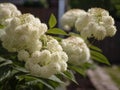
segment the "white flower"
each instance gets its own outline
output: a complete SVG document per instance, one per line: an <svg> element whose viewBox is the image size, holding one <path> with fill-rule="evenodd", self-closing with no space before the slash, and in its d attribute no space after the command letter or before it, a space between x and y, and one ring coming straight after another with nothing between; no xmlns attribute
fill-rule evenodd
<svg viewBox="0 0 120 90"><path fill-rule="evenodd" d="M115 24L114 20L111 16L107 17L109 16L104 16L103 15L102 20L105 25L114 25Z"/></svg>
<svg viewBox="0 0 120 90"><path fill-rule="evenodd" d="M90 53L89 49L86 44L82 38L73 36L74 37L70 37L66 39L63 39L61 43L61 44L64 50L67 54L69 59L68 58L68 62L72 64L79 65L85 62L89 61L90 57Z"/></svg>
<svg viewBox="0 0 120 90"><path fill-rule="evenodd" d="M91 37L92 31L92 29L90 29L88 27L84 28L81 32L81 37L85 39L88 39L86 38Z"/></svg>
<svg viewBox="0 0 120 90"><path fill-rule="evenodd" d="M33 53L32 54L31 59L32 59L34 63L38 63L43 66L44 65L45 65L49 63L51 59L51 55L50 51L46 50L42 50L44 51L39 52L41 51L36 51Z"/></svg>
<svg viewBox="0 0 120 90"><path fill-rule="evenodd" d="M115 26L107 26L106 28L107 36L110 36L111 37L115 35L117 30Z"/></svg>
<svg viewBox="0 0 120 90"><path fill-rule="evenodd" d="M57 63L51 63L45 66L41 66L38 64L36 64L32 63L32 60L28 60L30 61L27 61L25 67L29 70L32 75L41 77L48 78L53 75L58 73L62 70L60 70L61 68L59 64Z"/></svg>
<svg viewBox="0 0 120 90"><path fill-rule="evenodd" d="M22 61L26 61L25 62L29 59L30 55L29 52L28 52L24 50L20 50L18 53L18 60Z"/></svg>
<svg viewBox="0 0 120 90"><path fill-rule="evenodd" d="M64 56L59 55L61 54L58 54L63 52L59 52L51 53L49 51L45 50L44 49L41 53L40 50L38 54L39 55L35 55L35 53L37 54L37 52L35 52L33 57L33 54L32 57L28 60L27 60L25 65L26 69L30 71L31 74L35 76L39 76L42 77L47 78L53 75L67 70L67 65L66 61L67 61L68 58L66 58L66 60L62 60L64 59L62 57ZM46 53L47 52L48 52L50 53Z"/></svg>
<svg viewBox="0 0 120 90"><path fill-rule="evenodd" d="M4 24L5 22L5 20L6 22L8 18L9 20L9 18L21 15L21 13L14 4L10 3L1 3L0 6L0 24Z"/></svg>
<svg viewBox="0 0 120 90"><path fill-rule="evenodd" d="M11 21L9 25L6 27L5 32L6 32L1 38L1 40L4 42L2 43L4 48L5 48L9 51L11 52L15 52L17 51L26 49L27 50L30 52L35 52L33 51L40 50L42 46L42 44L40 40L39 40L41 35L43 35L47 30L47 25L42 23L41 23L39 19L34 17L32 14L24 14L17 17L14 17Z"/></svg>
<svg viewBox="0 0 120 90"><path fill-rule="evenodd" d="M68 10L61 18L61 24L65 30L67 29L68 30L72 28L70 27L74 27L75 22L79 16L80 17L81 17L87 14L86 13L84 10L78 9L70 9L72 10Z"/></svg>
<svg viewBox="0 0 120 90"><path fill-rule="evenodd" d="M95 28L97 29L93 31L95 32L94 33L93 36L98 40L103 40L104 39L106 35L106 31L104 27L103 26L99 26Z"/></svg>
<svg viewBox="0 0 120 90"><path fill-rule="evenodd" d="M81 32L84 28L85 27L87 26L91 19L90 15L87 13L81 17L78 18L75 23L75 27L77 31Z"/></svg>
<svg viewBox="0 0 120 90"><path fill-rule="evenodd" d="M110 36L114 36L117 30L116 29L114 25L114 20L109 14L109 12L101 8L92 8L88 10L88 12L84 18L80 18L80 17L76 20L75 24L75 28L78 29L76 30L80 32L81 36L85 39L92 37L96 38L98 40L103 40L105 37Z"/></svg>
<svg viewBox="0 0 120 90"><path fill-rule="evenodd" d="M88 8L88 13L89 13L94 16L97 17L95 16L99 17L104 16L109 16L109 12L107 10L100 8L90 8L89 10Z"/></svg>
<svg viewBox="0 0 120 90"><path fill-rule="evenodd" d="M27 59L25 66L27 70L29 70L32 75L38 76L42 77L47 78L53 75L67 70L67 64L68 58L67 54L63 51L61 46L56 39L52 38L54 37L46 36L44 35L41 39L40 37L40 41L42 38L42 42L44 42L43 47L40 51L36 51L32 53L31 57L30 57L28 61Z"/></svg>
<svg viewBox="0 0 120 90"><path fill-rule="evenodd" d="M47 49L52 52L61 51L62 51L62 49L61 45L59 45L58 41L55 39L53 39L48 42L47 43Z"/></svg>
<svg viewBox="0 0 120 90"><path fill-rule="evenodd" d="M102 40L107 36L114 36L116 32L116 29L114 25L115 23L114 22L114 18L113 20L112 16L110 16L108 11L104 9L100 8L92 8L88 10L88 14L89 12L92 16L92 17L97 24L96 26L96 30L94 29L93 35L96 39L101 40ZM111 27L113 28L110 28Z"/></svg>

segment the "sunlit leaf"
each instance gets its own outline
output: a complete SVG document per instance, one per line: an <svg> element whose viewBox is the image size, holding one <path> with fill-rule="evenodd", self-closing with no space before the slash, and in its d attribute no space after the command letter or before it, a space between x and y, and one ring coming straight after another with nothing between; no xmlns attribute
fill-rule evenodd
<svg viewBox="0 0 120 90"><path fill-rule="evenodd" d="M97 62L103 63L109 65L110 65L110 64L107 58L101 53L96 51L90 50L91 54L91 58L94 60L99 61Z"/></svg>
<svg viewBox="0 0 120 90"><path fill-rule="evenodd" d="M52 14L51 15L49 21L48 25L49 23L49 28L53 28L57 23L56 17Z"/></svg>
<svg viewBox="0 0 120 90"><path fill-rule="evenodd" d="M47 32L47 34L51 34L64 35L68 35L64 30L57 28L52 28L53 29L49 29Z"/></svg>

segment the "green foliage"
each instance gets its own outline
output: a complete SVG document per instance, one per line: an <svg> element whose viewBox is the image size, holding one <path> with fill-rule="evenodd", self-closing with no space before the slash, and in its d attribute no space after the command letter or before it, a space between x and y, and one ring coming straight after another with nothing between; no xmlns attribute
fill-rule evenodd
<svg viewBox="0 0 120 90"><path fill-rule="evenodd" d="M63 73L61 73L61 75L70 80L77 84L78 84L72 71L70 70L68 70Z"/></svg>
<svg viewBox="0 0 120 90"><path fill-rule="evenodd" d="M76 66L70 65L69 68L74 71L75 71L80 74L84 76L86 75L85 70L85 69L79 66Z"/></svg>
<svg viewBox="0 0 120 90"><path fill-rule="evenodd" d="M56 17L52 14L51 14L48 24L49 24L49 28L53 28L57 23Z"/></svg>
<svg viewBox="0 0 120 90"><path fill-rule="evenodd" d="M28 89L28 90L30 89L34 90L36 87L40 89L41 90L41 89L44 90L44 87L47 90L46 88L50 89L48 90L53 90L61 83L63 83L60 79L55 76L47 79L43 78L30 75L28 71L23 67L19 65L17 65L13 62L11 61L13 60L7 60L0 57L0 86L1 90L18 90L17 88L24 90L25 88L25 90Z"/></svg>
<svg viewBox="0 0 120 90"><path fill-rule="evenodd" d="M66 32L61 29L57 28L51 28L53 29L49 29L47 32L47 34L51 34L60 35L68 35Z"/></svg>
<svg viewBox="0 0 120 90"><path fill-rule="evenodd" d="M101 52L94 50L90 50L92 60L99 61L97 62L103 63L109 65L110 65L109 61L108 60Z"/></svg>
<svg viewBox="0 0 120 90"><path fill-rule="evenodd" d="M92 51L93 50L97 52L101 52L102 54L102 50L99 48L93 45L89 45L89 47Z"/></svg>

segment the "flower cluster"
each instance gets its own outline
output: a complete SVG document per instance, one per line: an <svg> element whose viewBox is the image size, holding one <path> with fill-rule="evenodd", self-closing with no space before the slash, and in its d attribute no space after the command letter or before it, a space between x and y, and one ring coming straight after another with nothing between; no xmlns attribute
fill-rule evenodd
<svg viewBox="0 0 120 90"><path fill-rule="evenodd" d="M1 3L0 6L0 23L1 25L5 25L5 23L9 21L10 18L21 15L21 13L16 7L16 6L10 3Z"/></svg>
<svg viewBox="0 0 120 90"><path fill-rule="evenodd" d="M18 53L17 58L18 56L18 60L25 62L25 67L32 75L47 78L53 75L67 70L67 65L68 57L66 53L63 50L61 46L57 40L50 36L47 36L45 33L47 30L48 29L46 24L42 23L41 23L40 19L39 19L35 17L31 14L30 13L24 14L13 15L9 14L6 15L6 12L2 12L2 13L4 16L5 17L1 16L1 18L7 17L7 19L10 19L5 28L3 29L5 33L1 35L0 39L1 39L3 47L9 51L7 52L16 52ZM13 4L9 4L5 3L7 4L1 4L0 6L4 6L0 8L2 10L4 10L4 7L8 7L5 5L9 5L9 10L11 14L12 12L16 13L16 11L14 12L12 8L11 10L12 7L16 8Z"/></svg>
<svg viewBox="0 0 120 90"><path fill-rule="evenodd" d="M5 34L1 36L1 40L4 42L2 43L4 48L5 48L10 52L16 52L20 50L24 50L23 49L30 51L28 52L33 52L37 50L40 50L42 46L41 40L40 42L39 40L40 36L46 32L47 31L47 27L46 24L41 23L39 19L34 17L33 15L29 14L22 14L22 15L12 18L12 19L9 23L9 24L5 29L6 34L5 32Z"/></svg>
<svg viewBox="0 0 120 90"><path fill-rule="evenodd" d="M86 39L89 38L93 37L98 40L103 40L105 37L110 36L111 36L111 37L115 35L116 31L117 31L115 25L114 27L115 22L114 24L114 18L113 20L112 16L109 15L109 12L104 9L100 8L92 8L90 9L86 12L82 10L78 10L77 8L77 12L76 11L76 9L70 10L68 11L63 15L61 20L62 24L63 27L65 27L67 26L65 25L69 25L66 27L72 27L73 25L77 31L80 32L81 36L82 37ZM80 13L79 14L73 15L73 12ZM72 26L71 24L72 22ZM67 28L64 28L65 29Z"/></svg>
<svg viewBox="0 0 120 90"><path fill-rule="evenodd" d="M84 10L80 9L72 9L68 11L64 14L63 15L61 18L61 25L62 25L64 29L69 31L71 28L72 27L73 27L78 17L79 19L79 17L83 18L81 17L87 14Z"/></svg>
<svg viewBox="0 0 120 90"><path fill-rule="evenodd" d="M26 62L25 67L32 73L30 74L36 75L47 78L48 77L49 77L54 74L56 74L60 72L68 70L67 69L67 64L66 62L68 61L68 57L66 53L64 52L63 51L62 47L60 45L57 40L50 36L44 36L45 40L46 40L45 43L46 43L44 47L46 49L44 49L40 51L36 51L33 53L32 54L30 58L26 57L24 57L29 59ZM26 51L22 52L25 53L25 52ZM20 56L20 53L19 54Z"/></svg>
<svg viewBox="0 0 120 90"><path fill-rule="evenodd" d="M95 39L100 40L104 39L107 36L111 36L115 35L116 31L116 27L114 25L114 19L109 15L108 11L105 10L100 8L92 8L87 11L87 12L81 9L72 9L66 12L61 18L61 23L64 29L68 30L66 33L65 31L55 27L57 23L56 17L52 14L51 15L48 24L42 23L40 19L29 13L22 14L17 8L16 6L10 3L1 3L0 6L0 69L3 71L0 71L0 89L4 90L8 89L5 87L9 86L8 88L12 90L18 88L21 90L26 89L34 90L34 89L38 90L38 88L41 90L46 90L48 89L53 90L65 80L71 80L76 83L77 82L75 79L74 75L75 73L79 73L81 75L85 75L87 69L94 65L93 60L95 60L101 63L108 64L109 66L109 62L106 57L102 54L101 50L90 43L88 38L94 37ZM77 31L78 32L71 33L67 32L71 29L76 29ZM13 88L13 83L18 83L14 86Z"/></svg>
<svg viewBox="0 0 120 90"><path fill-rule="evenodd" d="M85 62L89 62L90 58L90 53L89 49L83 39L79 37L71 36L73 37L68 37L67 39L63 39L61 43L62 46L65 52L68 54L69 60L68 62L75 65L79 65L85 63Z"/></svg>
<svg viewBox="0 0 120 90"><path fill-rule="evenodd" d="M64 28L68 30L72 28L70 27L75 27L80 33L82 37L83 37L82 39L79 35L77 36L72 36L65 38L60 37L61 41L60 42L56 39L48 32L53 31L57 34L65 33L63 35L70 35L60 29L53 28L56 24L56 22L53 22L49 24L49 30L46 24L41 22L39 18L33 17L35 16L29 13L23 14L12 4L10 3L4 3L0 4L0 25L1 25L5 26L0 30L0 39L2 43L3 48L4 48L9 52L16 52L17 54L17 59L22 62L24 62L25 69L28 70L31 75L40 77L47 78L51 77L53 75L58 74L67 70L69 63L76 67L80 66L85 63L90 62L91 54L90 56L90 51L86 43L83 38L89 38L90 37L94 37L99 40L103 39L107 36L112 36L116 33L116 29L114 25L114 20L109 14L106 10L99 8L92 8L88 10L88 12L85 11L80 9L73 9L65 13L61 19L61 22ZM56 21L55 19L52 15L52 21ZM56 33L59 32L60 31L60 33Z"/></svg>

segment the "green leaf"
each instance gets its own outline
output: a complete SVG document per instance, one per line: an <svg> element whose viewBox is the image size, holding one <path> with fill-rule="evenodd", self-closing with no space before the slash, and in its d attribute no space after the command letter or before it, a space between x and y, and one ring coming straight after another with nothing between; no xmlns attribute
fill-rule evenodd
<svg viewBox="0 0 120 90"><path fill-rule="evenodd" d="M0 62L6 61L6 59L4 59L4 58L0 56Z"/></svg>
<svg viewBox="0 0 120 90"><path fill-rule="evenodd" d="M55 76L52 76L48 79L62 84L64 84L64 82L59 79L59 78L54 75Z"/></svg>
<svg viewBox="0 0 120 90"><path fill-rule="evenodd" d="M0 67L8 65L14 63L10 60L5 60L7 61L4 61L0 63Z"/></svg>
<svg viewBox="0 0 120 90"><path fill-rule="evenodd" d="M97 62L103 63L109 65L110 65L110 64L107 58L101 53L96 51L90 50L91 54L91 58L94 60L99 61Z"/></svg>
<svg viewBox="0 0 120 90"><path fill-rule="evenodd" d="M85 69L84 69L79 66L75 66L69 65L69 67L70 69L75 71L84 76L85 76L86 72Z"/></svg>
<svg viewBox="0 0 120 90"><path fill-rule="evenodd" d="M7 66L2 66L4 67L0 67L0 82L9 77L11 73L11 67Z"/></svg>
<svg viewBox="0 0 120 90"><path fill-rule="evenodd" d="M47 32L47 34L53 34L64 35L68 35L64 30L57 28L51 28L53 29L49 29Z"/></svg>
<svg viewBox="0 0 120 90"><path fill-rule="evenodd" d="M19 75L21 76L17 76L17 79L21 80L25 79L25 84L29 85L40 84L40 83L44 85L50 89L50 90L54 90L54 87L53 87L43 79L42 78L38 78L34 76L26 75Z"/></svg>
<svg viewBox="0 0 120 90"><path fill-rule="evenodd" d="M96 65L93 63L85 62L87 63L82 64L81 67L87 70L88 69L93 68L94 69Z"/></svg>
<svg viewBox="0 0 120 90"><path fill-rule="evenodd" d="M69 34L70 36L74 36L81 37L80 34L71 32Z"/></svg>
<svg viewBox="0 0 120 90"><path fill-rule="evenodd" d="M26 70L25 67L21 67L17 65L15 65L14 69L16 70L24 73L28 73L29 71Z"/></svg>
<svg viewBox="0 0 120 90"><path fill-rule="evenodd" d="M78 85L78 84L72 71L68 70L63 73L60 74L62 75L66 78L72 81Z"/></svg>
<svg viewBox="0 0 120 90"><path fill-rule="evenodd" d="M53 38L54 38L58 41L60 42L63 38L61 37L53 36Z"/></svg>
<svg viewBox="0 0 120 90"><path fill-rule="evenodd" d="M49 21L48 25L49 23L49 28L53 28L57 23L56 17L52 14L51 15Z"/></svg>
<svg viewBox="0 0 120 90"><path fill-rule="evenodd" d="M99 48L93 45L89 45L89 48L96 51L101 52L103 51Z"/></svg>

